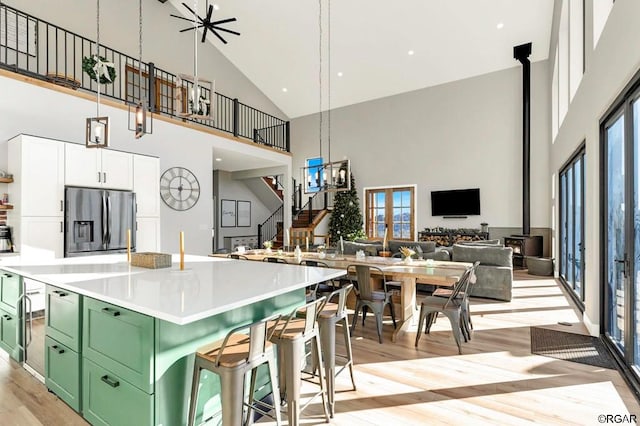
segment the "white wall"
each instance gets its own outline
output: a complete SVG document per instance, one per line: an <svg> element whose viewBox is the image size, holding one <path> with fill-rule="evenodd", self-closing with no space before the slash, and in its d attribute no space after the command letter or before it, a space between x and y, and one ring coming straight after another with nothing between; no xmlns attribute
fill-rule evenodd
<svg viewBox="0 0 640 426"><path fill-rule="evenodd" d="M154 62L156 66L174 74L193 74L193 60L194 54L193 31L179 33L179 30L189 26L189 22L170 17L170 14L182 15L168 2L163 4L156 0L143 0L143 62ZM216 91L232 98L238 98L241 102L286 120L285 115L237 68L221 54L217 47L222 44L214 40L215 46L208 41L204 43L198 42L198 76L216 81ZM92 40L96 40L96 2L87 0L4 0L3 3ZM139 22L138 0L103 0L100 4L100 43L138 59ZM229 35L228 40L232 44L234 35Z"/></svg>
<svg viewBox="0 0 640 426"><path fill-rule="evenodd" d="M585 301L585 321L590 327L590 331L594 336L599 333L600 311L600 265L601 259L599 234L601 225L599 214L600 205L599 178L600 174L599 137L599 122L615 99L640 68L640 51L637 47L640 43L640 28L637 24L637 18L640 14L640 3L636 0L617 0L609 15L596 47L588 56L587 69L551 149L549 175L555 175L554 188L558 195L557 178L560 169L582 142L586 140L585 237L585 264L586 268ZM558 213L558 200L554 199L552 204ZM591 26L593 21L587 17L587 26ZM556 241L559 237L557 228L555 234ZM588 34L596 30L588 29Z"/></svg>
<svg viewBox="0 0 640 426"><path fill-rule="evenodd" d="M331 112L331 160L350 158L358 192L362 198L361 188L395 185L417 184L417 230L437 226L479 228L482 221L496 227L522 227L522 68L514 61L514 68L338 109ZM532 64L531 101L531 227L550 227L548 160L550 131L548 63L544 61ZM459 220L431 216L430 191L437 190L471 188L480 187L482 215ZM299 170L306 158L319 155L318 115L311 115L292 120L291 133L294 170ZM327 129L323 128L325 158Z"/></svg>
<svg viewBox="0 0 640 426"><path fill-rule="evenodd" d="M161 202L162 250L166 252L177 252L179 231L185 231L185 245L188 253L205 255L212 251L211 231L213 219L212 179L213 159L217 150L224 149L248 154L271 166L275 163L290 167L291 160L288 155L238 142L156 119L152 134L136 140L127 125L127 111L103 105L100 113L110 116L111 148L119 150L157 156L160 160L161 172L173 166L187 167L198 178L201 188L201 196L196 205L188 211L174 211ZM68 95L54 90L46 89L10 78L0 76L0 155L0 169L6 168L7 154L6 140L21 133L84 144L84 119L93 116L96 112L95 102Z"/></svg>

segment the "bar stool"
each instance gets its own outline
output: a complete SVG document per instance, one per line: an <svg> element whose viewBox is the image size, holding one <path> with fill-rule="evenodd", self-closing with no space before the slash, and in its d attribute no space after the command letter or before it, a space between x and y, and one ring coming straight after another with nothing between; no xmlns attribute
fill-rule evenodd
<svg viewBox="0 0 640 426"><path fill-rule="evenodd" d="M242 425L244 406L248 406L247 419L247 424L252 424L252 413L254 409L263 415L269 415L263 408L274 409L276 424L281 425L280 404L280 393L276 374L275 353L273 345L269 340L269 331L273 329L273 324L278 324L281 316L277 315L253 323L235 328L228 333L224 339L202 347L197 350L195 358L191 394L188 425L193 426L194 424L201 370L205 369L215 373L220 377L221 388L222 424L231 426ZM254 400L254 395L257 367L266 363L268 364L273 400L273 406ZM245 374L251 372L251 385L247 404L244 397L245 385ZM249 329L248 335L239 331Z"/></svg>
<svg viewBox="0 0 640 426"><path fill-rule="evenodd" d="M350 338L350 334L347 316L346 303L347 296L353 288L353 283L331 293L327 298L327 302L321 311L318 316L319 331L325 369L330 416L333 418L335 413L335 377L342 372L345 368L349 368L354 391L356 390L356 386L353 373L353 357ZM336 354L336 328L339 324L342 328L342 332L346 349L346 355L340 355ZM344 358L346 362L337 372L336 370L336 357ZM337 303L330 302L337 297Z"/></svg>
<svg viewBox="0 0 640 426"><path fill-rule="evenodd" d="M324 366L321 360L321 347L318 330L317 317L326 301L326 297L321 297L294 310L286 322L277 324L273 327L273 331L270 341L277 346L281 398L285 398L281 395L286 393L288 421L288 425L298 426L300 414L311 402L316 396L321 395L326 421L329 422L329 415L326 402L326 394L324 374ZM300 389L302 378L302 369L308 354L305 349L306 342L310 342L313 349L310 353L314 359L312 361L314 366L318 365L320 391L316 393L306 405L300 407Z"/></svg>

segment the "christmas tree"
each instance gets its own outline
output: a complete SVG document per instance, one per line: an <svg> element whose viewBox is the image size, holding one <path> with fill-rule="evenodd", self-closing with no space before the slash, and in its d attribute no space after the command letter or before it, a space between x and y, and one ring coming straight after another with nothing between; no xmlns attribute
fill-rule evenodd
<svg viewBox="0 0 640 426"><path fill-rule="evenodd" d="M333 245L336 245L342 236L343 240L354 240L358 238L364 238L365 234L363 230L363 220L361 212L353 174L350 175L351 183L351 190L337 192L334 198L334 207L330 218L329 225L330 240Z"/></svg>

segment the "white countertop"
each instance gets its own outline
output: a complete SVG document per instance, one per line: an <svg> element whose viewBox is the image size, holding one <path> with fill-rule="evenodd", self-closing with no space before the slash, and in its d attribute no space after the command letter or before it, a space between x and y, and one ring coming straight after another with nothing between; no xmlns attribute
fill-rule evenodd
<svg viewBox="0 0 640 426"><path fill-rule="evenodd" d="M8 258L3 259L0 268L48 284L180 325L186 324L316 283L343 276L345 270L216 258L199 256L185 256L185 271L180 271L178 265L178 255L174 255L172 268L150 269L129 266L125 254L108 255L57 259L35 263L17 259L13 262Z"/></svg>

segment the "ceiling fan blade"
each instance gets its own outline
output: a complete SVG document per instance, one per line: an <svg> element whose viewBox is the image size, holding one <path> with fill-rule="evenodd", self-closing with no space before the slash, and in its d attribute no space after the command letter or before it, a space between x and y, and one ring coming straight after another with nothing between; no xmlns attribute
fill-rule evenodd
<svg viewBox="0 0 640 426"><path fill-rule="evenodd" d="M215 26L213 26L209 27L213 30L215 29L216 30L222 31L236 35L241 35L239 32L223 28Z"/></svg>
<svg viewBox="0 0 640 426"><path fill-rule="evenodd" d="M191 22L193 22L193 19L185 18L185 17L172 14L169 15L172 17L173 17L184 20Z"/></svg>
<svg viewBox="0 0 640 426"><path fill-rule="evenodd" d="M190 27L179 31L180 32L185 32L190 30L194 30L194 27ZM204 25L200 25L196 28L200 28L204 27Z"/></svg>
<svg viewBox="0 0 640 426"><path fill-rule="evenodd" d="M213 5L209 5L208 12L207 10L206 20L207 22L211 22L211 19L213 11Z"/></svg>
<svg viewBox="0 0 640 426"><path fill-rule="evenodd" d="M217 21L211 22L212 25L217 25L235 21L238 20L234 17L235 18L229 18Z"/></svg>
<svg viewBox="0 0 640 426"><path fill-rule="evenodd" d="M201 42L204 43L206 40L207 30L208 32L209 28L208 26L204 26L204 30L202 36Z"/></svg>
<svg viewBox="0 0 640 426"><path fill-rule="evenodd" d="M198 16L195 11L192 10L187 4L183 2L182 5L190 11L193 15Z"/></svg>
<svg viewBox="0 0 640 426"><path fill-rule="evenodd" d="M222 37L221 37L215 29L211 28L211 32L219 39L225 44L227 44L227 41Z"/></svg>

